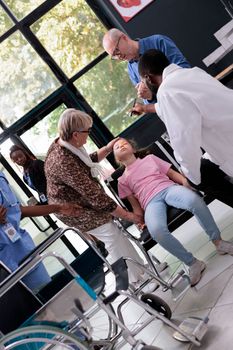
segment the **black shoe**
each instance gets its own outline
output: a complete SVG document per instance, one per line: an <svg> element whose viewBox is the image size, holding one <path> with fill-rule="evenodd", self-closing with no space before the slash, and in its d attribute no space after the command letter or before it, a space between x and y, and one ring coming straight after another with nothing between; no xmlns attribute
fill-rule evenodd
<svg viewBox="0 0 233 350"><path fill-rule="evenodd" d="M105 243L99 240L99 241L96 242L96 245L99 251L104 258L106 258L109 254L110 253L106 250L105 245Z"/></svg>

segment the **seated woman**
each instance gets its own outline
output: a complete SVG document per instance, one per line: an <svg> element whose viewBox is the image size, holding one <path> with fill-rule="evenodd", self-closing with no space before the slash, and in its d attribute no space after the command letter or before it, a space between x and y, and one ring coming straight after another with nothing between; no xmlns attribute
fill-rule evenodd
<svg viewBox="0 0 233 350"><path fill-rule="evenodd" d="M140 155L140 151L136 151L135 145L132 142L125 139L119 139L114 145L113 149L116 161L124 165L125 169L124 173L118 180L119 197L126 198L130 201L134 213L140 215L144 215L145 223L152 237L165 249L189 266L189 272L192 287L198 283L206 266L205 262L197 260L190 252L189 253L175 237L170 234L167 224L167 205L186 210L192 212L215 246L218 254L229 254L233 255L233 244L222 240L219 230L207 206L201 197L192 190L185 177L172 169L170 164L151 154L144 157Z"/></svg>
<svg viewBox="0 0 233 350"><path fill-rule="evenodd" d="M47 204L47 198L46 179L44 171L44 163L42 160L36 159L27 153L24 149L17 145L13 145L10 150L10 157L12 161L18 165L23 167L23 179L26 184L38 193L39 199L41 204Z"/></svg>
<svg viewBox="0 0 233 350"><path fill-rule="evenodd" d="M44 216L56 212L61 213L64 215L78 215L79 211L79 207L77 205L69 204L46 205L40 206L21 206L16 196L12 191L4 174L0 171L0 260L12 271L18 268L20 262L25 257L36 247L31 237L27 231L20 228L20 221L22 217ZM41 263L30 272L23 278L23 282L34 291L38 291L41 287L49 282L50 278L43 264Z"/></svg>
<svg viewBox="0 0 233 350"><path fill-rule="evenodd" d="M113 216L125 219L132 222L138 223L142 221L142 216L128 212L116 204L114 200L107 196L98 179L102 170L98 162L105 158L111 151L116 140L112 141L89 156L84 147L91 129L93 122L91 117L83 112L72 108L66 110L61 116L58 124L59 136L50 147L45 162L45 172L47 180L47 193L50 204L68 202L76 203L82 208L80 216L69 217L61 215L57 215L66 225L78 228L82 233L86 233L88 238L91 239L91 235L104 242L109 253L109 258L111 263L122 257L130 257L140 263L144 263L133 246L113 221ZM129 279L131 283L139 281L143 278L141 269L134 264L128 262L129 268Z"/></svg>

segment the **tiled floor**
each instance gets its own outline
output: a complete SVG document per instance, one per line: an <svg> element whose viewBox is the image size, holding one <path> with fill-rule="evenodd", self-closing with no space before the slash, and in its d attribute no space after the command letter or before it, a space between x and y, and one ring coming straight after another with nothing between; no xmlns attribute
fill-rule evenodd
<svg viewBox="0 0 233 350"><path fill-rule="evenodd" d="M201 281L195 288L191 288L180 300L175 303L172 299L170 291L166 292L159 290L155 293L163 298L169 305L173 311L172 320L177 324L188 316L207 316L210 318L208 331L205 336L199 349L212 350L229 350L233 348L233 257L229 256L216 256L214 247L202 230L194 218L193 218L173 233L186 247L191 250L196 257L207 262L207 269ZM173 330L163 325L161 321L155 320L137 336L148 344L157 346L164 350L194 350L198 348L189 343L182 343L172 338ZM217 201L211 203L210 208L221 231L224 239L233 241L233 210ZM131 328L136 324L141 324L147 315L141 308L130 302L124 308L123 314L127 325ZM180 263L158 245L151 250L161 261L167 261L169 264L170 273L181 268ZM125 345L122 349L130 349L129 345Z"/></svg>

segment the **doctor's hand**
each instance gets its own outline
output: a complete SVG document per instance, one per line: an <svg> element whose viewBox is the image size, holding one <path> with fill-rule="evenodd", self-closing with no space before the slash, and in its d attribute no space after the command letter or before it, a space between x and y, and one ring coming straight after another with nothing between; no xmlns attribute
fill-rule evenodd
<svg viewBox="0 0 233 350"><path fill-rule="evenodd" d="M142 99L152 100L153 96L153 95L150 89L146 86L144 82L139 82L141 83L138 83L135 87L137 91L137 94L138 98L144 98Z"/></svg>
<svg viewBox="0 0 233 350"><path fill-rule="evenodd" d="M57 208L56 213L63 214L61 215L73 217L78 217L82 214L83 210L84 209L80 206L76 204L68 203L64 203L62 204L57 204Z"/></svg>
<svg viewBox="0 0 233 350"><path fill-rule="evenodd" d="M5 224L6 222L6 217L7 209L3 206L0 205L0 224Z"/></svg>
<svg viewBox="0 0 233 350"><path fill-rule="evenodd" d="M143 114L144 113L145 113L144 107L146 106L140 103L136 103L134 107L129 110L130 114L139 115Z"/></svg>
<svg viewBox="0 0 233 350"><path fill-rule="evenodd" d="M144 105L139 103L136 103L134 107L128 112L131 112L133 114L140 115L144 113L155 113L156 111L156 104L148 104Z"/></svg>

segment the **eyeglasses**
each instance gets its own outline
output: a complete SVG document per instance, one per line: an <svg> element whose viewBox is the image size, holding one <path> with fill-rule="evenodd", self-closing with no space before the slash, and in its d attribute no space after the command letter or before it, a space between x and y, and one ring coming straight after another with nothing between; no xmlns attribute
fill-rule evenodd
<svg viewBox="0 0 233 350"><path fill-rule="evenodd" d="M78 130L76 130L80 133L86 133L90 134L92 130L91 126L88 130L80 130L82 131Z"/></svg>
<svg viewBox="0 0 233 350"><path fill-rule="evenodd" d="M122 37L123 36L120 36L117 42L114 50L112 56L111 54L111 59L118 59L121 55L122 54L121 51L120 51L118 46L119 46L120 41Z"/></svg>

